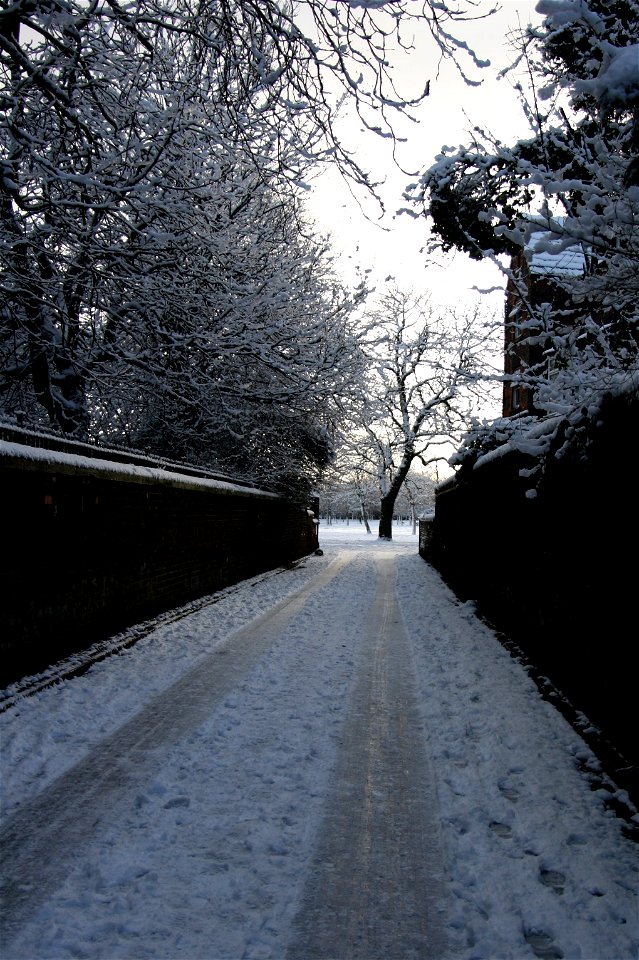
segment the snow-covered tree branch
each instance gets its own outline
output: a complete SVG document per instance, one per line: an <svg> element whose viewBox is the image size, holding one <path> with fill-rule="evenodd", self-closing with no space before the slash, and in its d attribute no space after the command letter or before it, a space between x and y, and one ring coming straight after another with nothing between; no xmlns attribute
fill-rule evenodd
<svg viewBox="0 0 639 960"><path fill-rule="evenodd" d="M543 364L526 371L526 385L533 392L536 411L569 416L636 375L639 346L639 4L633 0L540 0L536 9L545 16L542 25L517 37L518 64L525 66L531 82L520 90L532 136L508 146L478 128L469 146L443 152L406 194L431 222L434 243L445 250L456 248L477 259L491 258L500 264L521 299L519 339L543 351ZM535 255L577 252L584 268L554 277L557 294L553 302L531 298L525 277L510 269L510 256L526 247Z"/></svg>
<svg viewBox="0 0 639 960"><path fill-rule="evenodd" d="M373 136L394 137L392 118L423 99L427 87L413 100L395 88L389 48L409 50L420 30L434 38L439 54L475 56L454 39L455 21L488 12L468 0L455 7L435 1L326 4L318 0L295 4L270 0L113 2L109 0L19 0L0 9L1 142L0 247L2 274L0 290L0 406L5 414L21 414L78 438L103 437L254 472L275 482L291 471L291 458L298 459L296 474L319 469L329 455L330 435L353 368L349 316L361 294L338 289L323 242L304 221L301 196L317 163L330 162L364 189L375 189L334 126L343 96L348 98Z"/></svg>

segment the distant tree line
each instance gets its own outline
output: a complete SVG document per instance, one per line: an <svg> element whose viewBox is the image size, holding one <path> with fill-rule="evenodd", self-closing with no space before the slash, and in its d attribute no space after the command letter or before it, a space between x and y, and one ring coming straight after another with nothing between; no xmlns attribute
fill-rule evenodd
<svg viewBox="0 0 639 960"><path fill-rule="evenodd" d="M352 521L361 524L368 533L372 533L371 523L380 524L381 510L379 491L375 483L362 484L361 478L354 477L341 480L325 481L320 492L320 516L323 522L329 524L334 520ZM394 505L392 520L400 519L411 524L413 532L417 533L417 525L420 517L431 512L434 508L437 475L414 471L405 481Z"/></svg>

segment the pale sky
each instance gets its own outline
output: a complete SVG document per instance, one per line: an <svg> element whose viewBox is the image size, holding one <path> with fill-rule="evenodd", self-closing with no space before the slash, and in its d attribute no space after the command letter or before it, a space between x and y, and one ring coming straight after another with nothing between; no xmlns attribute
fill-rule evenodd
<svg viewBox="0 0 639 960"><path fill-rule="evenodd" d="M394 213L403 203L400 193L414 178L394 169L386 142L369 134L361 137L360 162L388 180L384 195L388 212L383 221L386 232L367 221L336 174L328 172L316 180L307 207L322 231L330 232L346 277L354 276L356 264L379 286L390 273L401 286L431 291L434 300L444 305L477 299L471 287L504 286L504 280L496 268L488 264L477 264L461 253L440 258L444 266L427 266L427 258L422 249L429 237L426 221ZM508 143L528 135L529 130L511 80L496 78L497 71L512 61L507 36L512 27L539 22L541 18L535 12L536 0L502 0L501 10L490 18L466 26L464 38L480 57L491 61L491 66L480 73L484 81L480 87L468 87L450 63L442 63L437 76L437 59L434 48L411 57L409 77L415 88L431 77L430 95L418 111L419 123L403 126L409 139L403 148L401 159L407 170L421 172L431 165L443 145L454 146L470 142L469 129L480 124ZM503 307L503 294L499 292L483 298L498 311ZM372 204L368 208L371 216L377 221L378 212Z"/></svg>

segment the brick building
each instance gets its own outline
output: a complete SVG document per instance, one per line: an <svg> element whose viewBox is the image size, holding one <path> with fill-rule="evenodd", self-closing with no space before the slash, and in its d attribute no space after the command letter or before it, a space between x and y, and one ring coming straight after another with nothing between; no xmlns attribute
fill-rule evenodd
<svg viewBox="0 0 639 960"><path fill-rule="evenodd" d="M532 233L528 243L511 260L511 275L506 288L504 357L503 416L508 417L523 413L537 413L534 407L532 382L540 376L552 377L552 362L547 358L544 333L555 328L558 323L569 325L572 303L566 281L583 276L587 261L580 245L565 247L565 240L546 231L540 230Z"/></svg>

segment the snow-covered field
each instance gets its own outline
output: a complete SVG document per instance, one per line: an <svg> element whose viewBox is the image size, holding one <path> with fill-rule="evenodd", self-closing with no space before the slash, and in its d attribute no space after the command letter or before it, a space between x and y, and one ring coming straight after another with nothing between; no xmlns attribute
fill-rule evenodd
<svg viewBox="0 0 639 960"><path fill-rule="evenodd" d="M438 817L444 872L446 960L501 960L534 957L573 960L621 960L639 957L637 846L624 835L623 825L578 768L578 761L597 765L589 749L467 605L461 604L417 553L417 539L409 526L396 526L392 544L366 535L359 524L320 524L321 557L247 581L194 612L159 625L135 645L94 665L87 673L18 699L0 715L6 939L1 952L3 960L71 958L190 960L291 959L289 948L308 870L322 824L363 642L361 627L375 597L374 559L391 559L397 574L396 594L409 640ZM399 940L396 955L383 960L405 960Z"/></svg>

